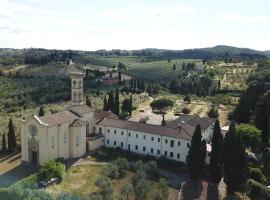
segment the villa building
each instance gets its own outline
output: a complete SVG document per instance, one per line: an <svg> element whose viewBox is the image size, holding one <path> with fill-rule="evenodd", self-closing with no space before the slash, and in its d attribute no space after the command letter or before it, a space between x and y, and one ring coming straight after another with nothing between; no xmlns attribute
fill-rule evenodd
<svg viewBox="0 0 270 200"><path fill-rule="evenodd" d="M201 118L195 115L182 115L177 119L171 122L166 126L154 125L137 122L133 122L119 119L115 114L101 110L96 110L85 105L83 99L83 82L84 74L80 72L74 72L70 74L71 82L71 106L66 110L61 112L40 117L34 115L21 123L21 137L22 159L23 161L32 165L42 165L46 161L55 159L61 157L65 159L72 158L82 157L86 152L96 150L103 146L113 148L118 148L144 155L150 155L155 157L159 157L163 156L169 159L177 161L185 162L189 149L193 133L197 124L201 125L203 138L209 143L211 141L215 119Z"/></svg>

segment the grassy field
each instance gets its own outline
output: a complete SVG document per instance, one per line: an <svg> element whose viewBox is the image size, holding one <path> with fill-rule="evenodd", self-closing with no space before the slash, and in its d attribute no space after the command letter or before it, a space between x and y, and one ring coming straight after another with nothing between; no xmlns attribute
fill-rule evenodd
<svg viewBox="0 0 270 200"><path fill-rule="evenodd" d="M66 177L63 182L47 189L51 192L59 192L64 191L70 193L75 194L84 198L87 198L91 193L98 192L99 188L95 186L95 182L97 178L103 175L104 165L91 165L87 166L80 166L72 167L68 169ZM117 197L121 192L122 187L133 182L135 175L135 173L128 171L124 177L119 179L114 179L113 182L114 190L113 199L117 199ZM147 196L146 200L151 200L153 195L157 189L157 182L151 181L150 184L150 189ZM175 200L178 194L177 190L170 188L170 200ZM131 200L135 199L135 195L133 193L130 197Z"/></svg>

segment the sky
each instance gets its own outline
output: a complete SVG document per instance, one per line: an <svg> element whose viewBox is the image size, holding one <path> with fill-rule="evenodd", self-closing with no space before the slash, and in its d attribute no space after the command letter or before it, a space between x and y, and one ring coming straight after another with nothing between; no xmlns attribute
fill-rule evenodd
<svg viewBox="0 0 270 200"><path fill-rule="evenodd" d="M128 50L135 49L151 48L170 49L179 49L210 47L217 45L228 45L240 47L246 47L261 50L270 50L270 0L0 0L0 48L28 48L67 49L83 50L114 49L124 49Z"/></svg>

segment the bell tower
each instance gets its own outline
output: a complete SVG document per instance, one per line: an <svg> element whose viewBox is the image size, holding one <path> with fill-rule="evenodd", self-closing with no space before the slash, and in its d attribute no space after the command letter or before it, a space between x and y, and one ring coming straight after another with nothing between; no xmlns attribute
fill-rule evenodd
<svg viewBox="0 0 270 200"><path fill-rule="evenodd" d="M82 105L84 104L83 87L83 83L84 73L75 71L77 72L72 72L70 73L71 83L71 105L74 106Z"/></svg>

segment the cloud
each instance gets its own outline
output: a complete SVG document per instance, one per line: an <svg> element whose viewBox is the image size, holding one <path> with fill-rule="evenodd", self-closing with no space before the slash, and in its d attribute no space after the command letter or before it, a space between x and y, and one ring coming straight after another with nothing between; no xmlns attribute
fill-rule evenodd
<svg viewBox="0 0 270 200"><path fill-rule="evenodd" d="M28 32L28 31L22 28L14 27L7 25L1 25L0 27L0 31L7 33L19 34L22 33Z"/></svg>
<svg viewBox="0 0 270 200"><path fill-rule="evenodd" d="M96 35L102 35L107 34L110 32L106 30L92 29L88 29L84 31L87 33L88 33Z"/></svg>

